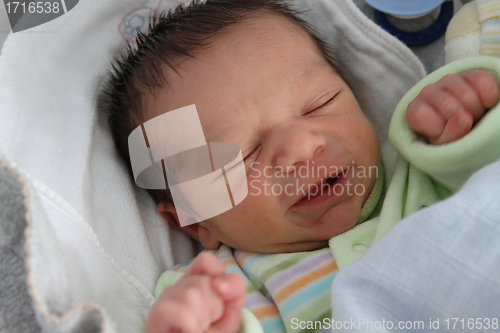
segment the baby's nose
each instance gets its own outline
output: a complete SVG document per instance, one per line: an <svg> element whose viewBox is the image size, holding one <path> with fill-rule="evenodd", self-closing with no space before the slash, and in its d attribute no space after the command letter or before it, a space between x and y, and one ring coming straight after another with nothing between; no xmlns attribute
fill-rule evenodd
<svg viewBox="0 0 500 333"><path fill-rule="evenodd" d="M326 144L325 136L318 132L303 120L299 119L300 120L290 121L277 127L272 135L273 161L274 166L281 167L285 170L290 167L298 167L310 161L314 161L324 149Z"/></svg>

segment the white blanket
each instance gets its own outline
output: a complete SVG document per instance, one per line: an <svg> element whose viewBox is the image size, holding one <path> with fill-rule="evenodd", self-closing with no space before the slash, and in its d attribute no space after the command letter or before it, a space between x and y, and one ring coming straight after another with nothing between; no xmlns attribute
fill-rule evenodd
<svg viewBox="0 0 500 333"><path fill-rule="evenodd" d="M62 316L84 302L91 302L103 318L106 332L140 332L149 305L154 301L152 293L159 274L174 264L192 257L196 250L185 235L167 228L146 193L131 182L122 163L114 149L106 121L96 110L99 88L105 80L113 58L125 44L130 28L146 20L151 13L176 4L177 0L164 1L154 0L81 0L75 8L59 18L29 30L10 35L4 44L0 58L0 152L25 175L39 204L31 211L34 216L33 232L27 240L32 252L27 264L31 274L32 295L41 306L37 308L41 321L58 319L51 327L52 332L67 331L71 325L70 318ZM426 74L423 65L410 50L363 15L351 0L295 0L301 9L310 9L303 15L335 49L338 66L348 75L347 79L382 142L386 139L388 124L393 108L405 92ZM63 289L56 293L54 283L44 283L57 276L64 276ZM54 246L36 246L50 241Z"/></svg>

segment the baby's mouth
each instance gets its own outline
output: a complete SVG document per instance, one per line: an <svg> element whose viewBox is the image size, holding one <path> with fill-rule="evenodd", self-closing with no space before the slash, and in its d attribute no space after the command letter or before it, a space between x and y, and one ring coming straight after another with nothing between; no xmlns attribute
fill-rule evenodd
<svg viewBox="0 0 500 333"><path fill-rule="evenodd" d="M304 196L293 205L296 206L301 206L318 203L323 201L332 196L337 196L334 188L338 183L340 187L343 180L347 177L348 171L348 167L345 170L337 174L324 179L319 182L315 184L309 185L308 190L305 196Z"/></svg>
<svg viewBox="0 0 500 333"><path fill-rule="evenodd" d="M301 200L305 199L309 200L313 200L315 198L319 196L330 187L334 185L339 178L339 174L334 176L330 177L321 181L321 183L313 185L307 195L302 198Z"/></svg>

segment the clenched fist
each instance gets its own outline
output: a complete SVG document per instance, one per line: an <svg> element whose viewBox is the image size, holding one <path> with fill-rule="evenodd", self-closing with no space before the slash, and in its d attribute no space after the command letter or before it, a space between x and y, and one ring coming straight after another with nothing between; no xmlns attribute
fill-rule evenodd
<svg viewBox="0 0 500 333"><path fill-rule="evenodd" d="M497 83L493 76L488 72L480 70L469 70L463 73L446 75L436 83L426 86L420 93L408 106L406 115L408 123L411 129L425 137L430 144L437 145L452 142L464 136L471 131L472 127L483 117L486 111L497 103L499 96Z"/></svg>
<svg viewBox="0 0 500 333"><path fill-rule="evenodd" d="M234 274L226 274L224 265L211 253L203 252L191 264L188 270L176 284L165 289L160 296L157 302L151 307L144 328L144 333L236 333L239 328L241 314L245 298L245 285L242 279Z"/></svg>

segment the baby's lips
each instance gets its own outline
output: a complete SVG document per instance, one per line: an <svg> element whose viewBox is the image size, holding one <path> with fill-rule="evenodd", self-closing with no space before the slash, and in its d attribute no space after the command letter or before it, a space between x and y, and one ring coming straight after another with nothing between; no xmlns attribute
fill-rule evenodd
<svg viewBox="0 0 500 333"><path fill-rule="evenodd" d="M311 191L317 192L317 189L320 188L324 187L328 184L330 186L334 184L339 178L340 177L345 177L348 173L350 168L349 167L341 169L343 170L343 171L330 175L330 176L320 180L315 183L311 183L305 185L307 189L306 194L301 196L295 203L297 203L303 199L312 196Z"/></svg>

